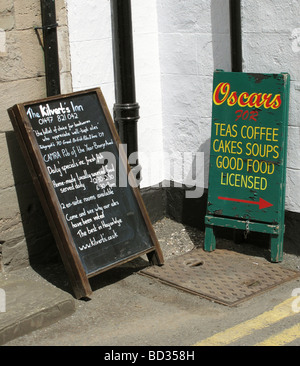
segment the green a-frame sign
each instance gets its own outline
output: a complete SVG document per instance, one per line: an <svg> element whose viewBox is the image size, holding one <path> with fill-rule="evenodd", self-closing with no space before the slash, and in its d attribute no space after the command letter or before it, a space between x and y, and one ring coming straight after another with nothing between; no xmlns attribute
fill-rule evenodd
<svg viewBox="0 0 300 366"><path fill-rule="evenodd" d="M233 73L216 70L214 74L210 161L208 196L207 212L205 218L205 237L204 250L213 251L216 247L216 241L214 227L219 226L229 228L270 234L271 252L271 262L282 262L283 250L286 170L289 93L290 76L286 73L275 74Z"/></svg>

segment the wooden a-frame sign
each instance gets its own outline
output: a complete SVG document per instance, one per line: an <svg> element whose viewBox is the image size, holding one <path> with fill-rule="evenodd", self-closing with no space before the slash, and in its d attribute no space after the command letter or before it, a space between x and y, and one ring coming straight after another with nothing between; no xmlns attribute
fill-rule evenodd
<svg viewBox="0 0 300 366"><path fill-rule="evenodd" d="M289 99L290 76L286 73L276 74L233 73L219 70L214 73L213 90L210 161L207 213L205 219L205 237L204 250L213 251L216 247L216 242L214 230L216 226L245 231L246 236L250 231L270 234L271 254L271 262L280 262L283 258L283 248L286 176Z"/></svg>
<svg viewBox="0 0 300 366"><path fill-rule="evenodd" d="M145 254L152 264L163 265L163 257L159 244L137 187L136 181L130 169L100 87L86 91L56 96L21 104L17 104L8 110L9 115L42 205L49 223L76 298L89 297L92 293L89 278Z"/></svg>

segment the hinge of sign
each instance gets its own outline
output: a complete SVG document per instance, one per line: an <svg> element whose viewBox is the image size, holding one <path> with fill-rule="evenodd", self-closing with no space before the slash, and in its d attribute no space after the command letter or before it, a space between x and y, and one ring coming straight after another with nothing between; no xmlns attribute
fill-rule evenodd
<svg viewBox="0 0 300 366"><path fill-rule="evenodd" d="M246 222L246 227L244 233L244 238L247 239L247 237L250 231L250 226L249 225L250 223L248 219Z"/></svg>

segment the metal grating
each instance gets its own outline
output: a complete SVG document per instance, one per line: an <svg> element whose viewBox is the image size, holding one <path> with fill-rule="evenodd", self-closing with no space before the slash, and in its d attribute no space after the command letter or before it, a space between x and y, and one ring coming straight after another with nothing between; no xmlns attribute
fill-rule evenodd
<svg viewBox="0 0 300 366"><path fill-rule="evenodd" d="M284 268L279 263L271 263L261 258L252 257L244 254L222 249L218 249L212 252L206 252L201 249L195 249L183 255L169 259L163 266L151 266L138 272L139 274L154 278L164 283L188 292L228 306L233 306L237 304L283 283L291 280L300 276L300 272L294 271Z"/></svg>

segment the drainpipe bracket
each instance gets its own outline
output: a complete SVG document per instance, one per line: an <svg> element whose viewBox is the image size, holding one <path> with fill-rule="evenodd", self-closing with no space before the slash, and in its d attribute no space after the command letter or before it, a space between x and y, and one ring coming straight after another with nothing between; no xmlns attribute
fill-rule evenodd
<svg viewBox="0 0 300 366"><path fill-rule="evenodd" d="M58 23L53 23L55 24L51 24L43 26L38 27L34 27L34 30L37 30L39 29L46 30L44 29L49 30L55 28L59 27L58 26Z"/></svg>
<svg viewBox="0 0 300 366"><path fill-rule="evenodd" d="M39 43L43 50L44 52L44 46L42 38L40 34L39 35L39 30L45 31L43 30L49 30L54 29L58 27L58 23L53 23L55 24L52 24L44 26L38 26L34 27L34 30L37 36Z"/></svg>

